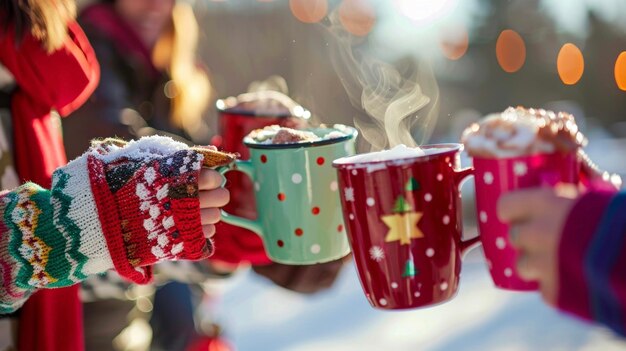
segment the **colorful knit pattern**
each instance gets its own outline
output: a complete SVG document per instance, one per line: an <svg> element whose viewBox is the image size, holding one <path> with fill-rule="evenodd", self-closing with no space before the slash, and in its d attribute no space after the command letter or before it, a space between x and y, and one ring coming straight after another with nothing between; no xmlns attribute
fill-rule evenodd
<svg viewBox="0 0 626 351"><path fill-rule="evenodd" d="M46 190L30 182L0 196L0 271L2 275L0 290L0 313L8 313L20 306L35 289L68 286L84 280L89 276L115 268L123 277L134 282L145 283L152 279L151 266L159 261L170 260L196 260L208 257L212 251L212 245L203 235L200 217L197 181L203 159L202 155L169 138L155 136L128 143L124 148L113 145L96 147L53 173L52 190Z"/></svg>

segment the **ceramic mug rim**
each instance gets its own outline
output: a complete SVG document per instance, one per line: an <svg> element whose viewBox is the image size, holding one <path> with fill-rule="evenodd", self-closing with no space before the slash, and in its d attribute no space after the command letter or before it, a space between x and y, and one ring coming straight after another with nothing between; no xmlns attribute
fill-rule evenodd
<svg viewBox="0 0 626 351"><path fill-rule="evenodd" d="M245 146L251 149L270 149L275 150L290 149L305 148L328 145L335 144L347 141L356 138L358 134L358 132L355 128L350 126L344 125L344 126L349 134L339 137L330 139L326 139L301 143L279 144L261 144L253 142L245 141L249 137L244 138L243 142ZM328 129L337 129L332 127Z"/></svg>
<svg viewBox="0 0 626 351"><path fill-rule="evenodd" d="M227 107L225 103L224 104L225 99L218 99L215 104L217 111L224 114L229 114L249 117L270 118L285 118L289 117L298 118L305 120L309 119L299 115L295 115L290 111L286 112L272 113L258 112L254 109L238 108L235 106ZM304 110L306 110L300 105L296 105Z"/></svg>
<svg viewBox="0 0 626 351"><path fill-rule="evenodd" d="M433 149L437 148L448 149L444 151L431 154L411 157L391 159L392 160L384 160L360 162L346 162L346 160L357 155L343 157L333 161L333 167L339 169L353 169L384 165L389 166L394 166L419 162L425 162L435 158L450 156L463 151L464 145L460 143L437 143L435 144L428 144L419 147L423 149Z"/></svg>
<svg viewBox="0 0 626 351"><path fill-rule="evenodd" d="M473 156L468 153L468 155L471 159L483 161L512 161L530 159L540 157L554 157L573 156L578 154L578 149L568 151L557 151L546 153L548 152L538 152L534 153L515 156L499 157L489 157Z"/></svg>
<svg viewBox="0 0 626 351"><path fill-rule="evenodd" d="M303 118L298 116L294 116L290 113L278 113L274 114L266 113L258 113L254 110L231 108L222 108L216 107L219 112L223 114L235 115L240 116L246 117L269 118L267 119L274 118L286 118L290 117L297 118Z"/></svg>

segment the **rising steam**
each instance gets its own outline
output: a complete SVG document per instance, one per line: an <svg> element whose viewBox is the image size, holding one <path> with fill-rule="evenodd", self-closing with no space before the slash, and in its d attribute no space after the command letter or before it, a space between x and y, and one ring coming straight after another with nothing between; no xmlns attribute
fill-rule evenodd
<svg viewBox="0 0 626 351"><path fill-rule="evenodd" d="M402 144L413 146L427 142L433 130L439 109L439 89L432 69L424 62L420 62L416 59L405 60L393 65L369 56L357 47L363 40L348 33L340 23L339 15L336 10L328 17L327 28L332 35L333 52L331 54L332 63L353 105L364 110L367 115L361 115L354 118L354 124L360 131L363 136L371 145L372 151L380 150Z"/></svg>

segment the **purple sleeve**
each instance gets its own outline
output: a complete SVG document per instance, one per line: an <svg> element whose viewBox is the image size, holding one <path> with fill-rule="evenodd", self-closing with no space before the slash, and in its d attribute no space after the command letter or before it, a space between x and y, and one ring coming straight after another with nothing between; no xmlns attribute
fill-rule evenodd
<svg viewBox="0 0 626 351"><path fill-rule="evenodd" d="M560 309L566 312L588 320L592 320L608 326L619 334L625 335L624 318L626 311L626 247L624 237L626 229L626 193L590 192L581 197L570 212L562 233L559 249L559 288L557 304Z"/></svg>

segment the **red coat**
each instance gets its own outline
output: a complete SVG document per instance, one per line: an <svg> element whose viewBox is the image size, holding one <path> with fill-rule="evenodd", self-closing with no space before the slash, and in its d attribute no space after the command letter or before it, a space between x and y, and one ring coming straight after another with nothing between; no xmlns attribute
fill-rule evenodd
<svg viewBox="0 0 626 351"><path fill-rule="evenodd" d="M14 76L18 87L11 99L11 106L16 167L22 181L30 180L44 187L50 187L51 176L54 169L65 164L66 159L58 123L52 117L51 110L56 110L61 116L65 116L83 104L96 87L99 80L99 68L94 52L79 25L73 22L69 24L69 35L63 47L49 54L36 39L28 35L17 45L14 39L14 32L11 26L0 37L0 61ZM22 309L19 328L19 350L70 351L83 349L82 310L78 295L78 285L68 288L43 290L32 296Z"/></svg>

